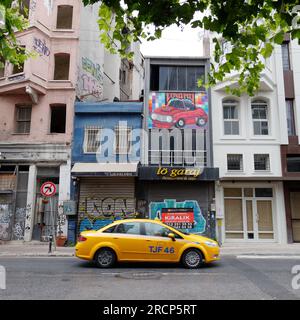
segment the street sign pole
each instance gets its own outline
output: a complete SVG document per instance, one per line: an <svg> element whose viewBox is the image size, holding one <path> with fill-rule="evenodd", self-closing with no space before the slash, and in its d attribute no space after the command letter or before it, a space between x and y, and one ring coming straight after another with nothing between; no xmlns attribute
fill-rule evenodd
<svg viewBox="0 0 300 320"><path fill-rule="evenodd" d="M52 221L52 236L54 247L55 252L56 250L56 237L55 224L55 220L53 206L52 200L53 198L52 196L50 199L50 209Z"/></svg>

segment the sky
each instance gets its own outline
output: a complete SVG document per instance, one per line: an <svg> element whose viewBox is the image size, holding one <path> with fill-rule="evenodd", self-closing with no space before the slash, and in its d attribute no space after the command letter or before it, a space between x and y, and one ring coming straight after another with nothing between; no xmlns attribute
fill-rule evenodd
<svg viewBox="0 0 300 320"><path fill-rule="evenodd" d="M203 51L201 37L202 34L200 29L194 29L188 26L185 27L183 31L178 27L176 25L172 25L164 30L162 34L162 38L158 40L148 42L142 41L141 49L143 56L203 56Z"/></svg>

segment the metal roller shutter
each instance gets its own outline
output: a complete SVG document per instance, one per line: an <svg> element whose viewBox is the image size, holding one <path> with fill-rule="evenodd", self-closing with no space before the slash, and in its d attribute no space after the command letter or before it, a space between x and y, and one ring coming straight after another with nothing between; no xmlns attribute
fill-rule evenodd
<svg viewBox="0 0 300 320"><path fill-rule="evenodd" d="M94 227L96 222L98 227L102 224L98 221L104 222L104 220L112 220L118 217L129 217L135 213L135 177L111 177L105 178L82 178L80 181L79 214L79 221L78 225L79 231L83 231L83 221L84 219L87 226L90 222Z"/></svg>

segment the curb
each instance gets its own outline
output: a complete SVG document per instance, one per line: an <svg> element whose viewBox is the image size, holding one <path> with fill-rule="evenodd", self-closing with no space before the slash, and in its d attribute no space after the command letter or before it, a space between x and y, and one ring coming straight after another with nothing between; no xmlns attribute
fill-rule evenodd
<svg viewBox="0 0 300 320"><path fill-rule="evenodd" d="M16 253L12 253L6 252L8 253L2 253L1 252L0 257L73 257L76 255L73 253L36 253L20 253L22 254Z"/></svg>

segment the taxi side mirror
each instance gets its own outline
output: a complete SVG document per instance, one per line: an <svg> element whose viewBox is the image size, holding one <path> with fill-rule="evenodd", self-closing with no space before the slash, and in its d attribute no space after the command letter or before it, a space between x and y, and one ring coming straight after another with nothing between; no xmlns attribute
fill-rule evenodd
<svg viewBox="0 0 300 320"><path fill-rule="evenodd" d="M169 233L168 236L171 240L172 238L172 241L175 241L175 234L173 233Z"/></svg>

